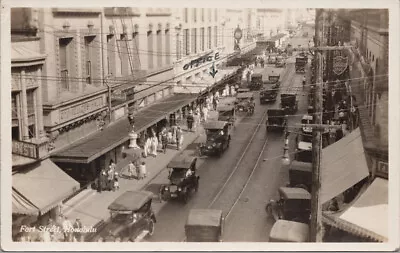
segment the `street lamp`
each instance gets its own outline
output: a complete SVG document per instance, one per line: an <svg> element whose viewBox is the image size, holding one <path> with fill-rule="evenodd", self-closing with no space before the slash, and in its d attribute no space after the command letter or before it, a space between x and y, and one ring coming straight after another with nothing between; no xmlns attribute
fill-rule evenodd
<svg viewBox="0 0 400 253"><path fill-rule="evenodd" d="M282 164L285 165L289 165L291 161L290 162L289 151L289 132L286 132L285 134L285 138L284 153L282 159Z"/></svg>

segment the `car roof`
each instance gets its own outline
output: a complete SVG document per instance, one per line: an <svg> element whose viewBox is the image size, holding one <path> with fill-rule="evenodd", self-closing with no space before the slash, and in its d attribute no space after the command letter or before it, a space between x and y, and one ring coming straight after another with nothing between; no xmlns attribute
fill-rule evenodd
<svg viewBox="0 0 400 253"><path fill-rule="evenodd" d="M280 116L285 116L285 111L282 109L268 109L267 111L267 115L270 117L277 116L282 117Z"/></svg>
<svg viewBox="0 0 400 253"><path fill-rule="evenodd" d="M187 226L202 226L217 227L221 226L222 214L222 210L212 209L191 209L188 216L186 223Z"/></svg>
<svg viewBox="0 0 400 253"><path fill-rule="evenodd" d="M234 105L221 105L223 106L218 106L217 109L217 111L229 111L234 109Z"/></svg>
<svg viewBox="0 0 400 253"><path fill-rule="evenodd" d="M257 77L261 76L262 78L262 73L254 73L253 72L252 77Z"/></svg>
<svg viewBox="0 0 400 253"><path fill-rule="evenodd" d="M306 224L298 222L279 219L279 220L276 221L271 229L269 238L270 237L272 239L276 239L281 241L298 242L307 242L309 238L309 226Z"/></svg>
<svg viewBox="0 0 400 253"><path fill-rule="evenodd" d="M188 153L184 152L182 152L174 157L168 164L167 167L170 168L174 168L189 169L192 164L192 163L198 158L193 156Z"/></svg>
<svg viewBox="0 0 400 253"><path fill-rule="evenodd" d="M303 115L302 119L311 120L313 119L313 116L311 115L305 114L307 115Z"/></svg>
<svg viewBox="0 0 400 253"><path fill-rule="evenodd" d="M280 187L279 190L279 192L284 198L289 199L311 199L311 194L306 190L302 188L286 187Z"/></svg>
<svg viewBox="0 0 400 253"><path fill-rule="evenodd" d="M227 123L226 121L220 121L214 120L212 121L208 121L204 123L203 128L206 129L223 129Z"/></svg>
<svg viewBox="0 0 400 253"><path fill-rule="evenodd" d="M295 91L284 91L281 93L281 97L284 96L282 97L289 96L296 96L297 95Z"/></svg>
<svg viewBox="0 0 400 253"><path fill-rule="evenodd" d="M312 148L312 143L308 142L306 142L300 141L298 144L298 149L303 150L311 150Z"/></svg>
<svg viewBox="0 0 400 253"><path fill-rule="evenodd" d="M239 93L237 94L237 98L249 98L254 96L253 92L242 92L244 93Z"/></svg>
<svg viewBox="0 0 400 253"><path fill-rule="evenodd" d="M148 191L127 191L121 195L111 203L108 207L109 210L114 211L136 211L139 209L148 201L153 198L153 193Z"/></svg>
<svg viewBox="0 0 400 253"><path fill-rule="evenodd" d="M302 171L311 172L312 170L312 163L297 161L298 160L293 160L290 165L290 170L298 170Z"/></svg>

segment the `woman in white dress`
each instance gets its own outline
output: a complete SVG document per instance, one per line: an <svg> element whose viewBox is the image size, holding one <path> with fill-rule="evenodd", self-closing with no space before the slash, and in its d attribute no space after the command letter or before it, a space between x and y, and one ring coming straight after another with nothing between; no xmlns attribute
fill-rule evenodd
<svg viewBox="0 0 400 253"><path fill-rule="evenodd" d="M157 157L157 150L158 144L158 140L156 136L153 136L151 139L151 154L155 157Z"/></svg>

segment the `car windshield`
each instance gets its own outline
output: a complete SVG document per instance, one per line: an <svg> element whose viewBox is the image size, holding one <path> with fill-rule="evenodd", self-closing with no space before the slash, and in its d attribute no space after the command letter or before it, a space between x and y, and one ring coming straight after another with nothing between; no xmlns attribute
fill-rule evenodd
<svg viewBox="0 0 400 253"><path fill-rule="evenodd" d="M173 168L170 176L171 180L176 179L184 178L185 176L185 174L186 170L181 168L174 168L174 170Z"/></svg>
<svg viewBox="0 0 400 253"><path fill-rule="evenodd" d="M207 129L207 140L212 141L216 139L217 137L221 135L221 133L222 129Z"/></svg>
<svg viewBox="0 0 400 253"><path fill-rule="evenodd" d="M118 211L120 212L111 212L111 215L112 221L117 222L124 222L128 221L129 222L133 220L133 213L132 211L122 212Z"/></svg>

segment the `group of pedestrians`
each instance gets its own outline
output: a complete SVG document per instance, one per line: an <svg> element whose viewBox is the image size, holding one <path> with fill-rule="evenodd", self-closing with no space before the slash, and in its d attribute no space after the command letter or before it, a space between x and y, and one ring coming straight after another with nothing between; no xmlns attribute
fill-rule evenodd
<svg viewBox="0 0 400 253"><path fill-rule="evenodd" d="M146 163L140 159L139 161L130 161L130 163L128 165L128 170L129 178L132 179L137 178L135 179L141 180L147 177L147 172Z"/></svg>
<svg viewBox="0 0 400 253"><path fill-rule="evenodd" d="M107 191L114 191L119 189L119 178L118 180L119 175L117 171L116 170L116 165L112 159L108 167L101 170L98 181L98 192Z"/></svg>

